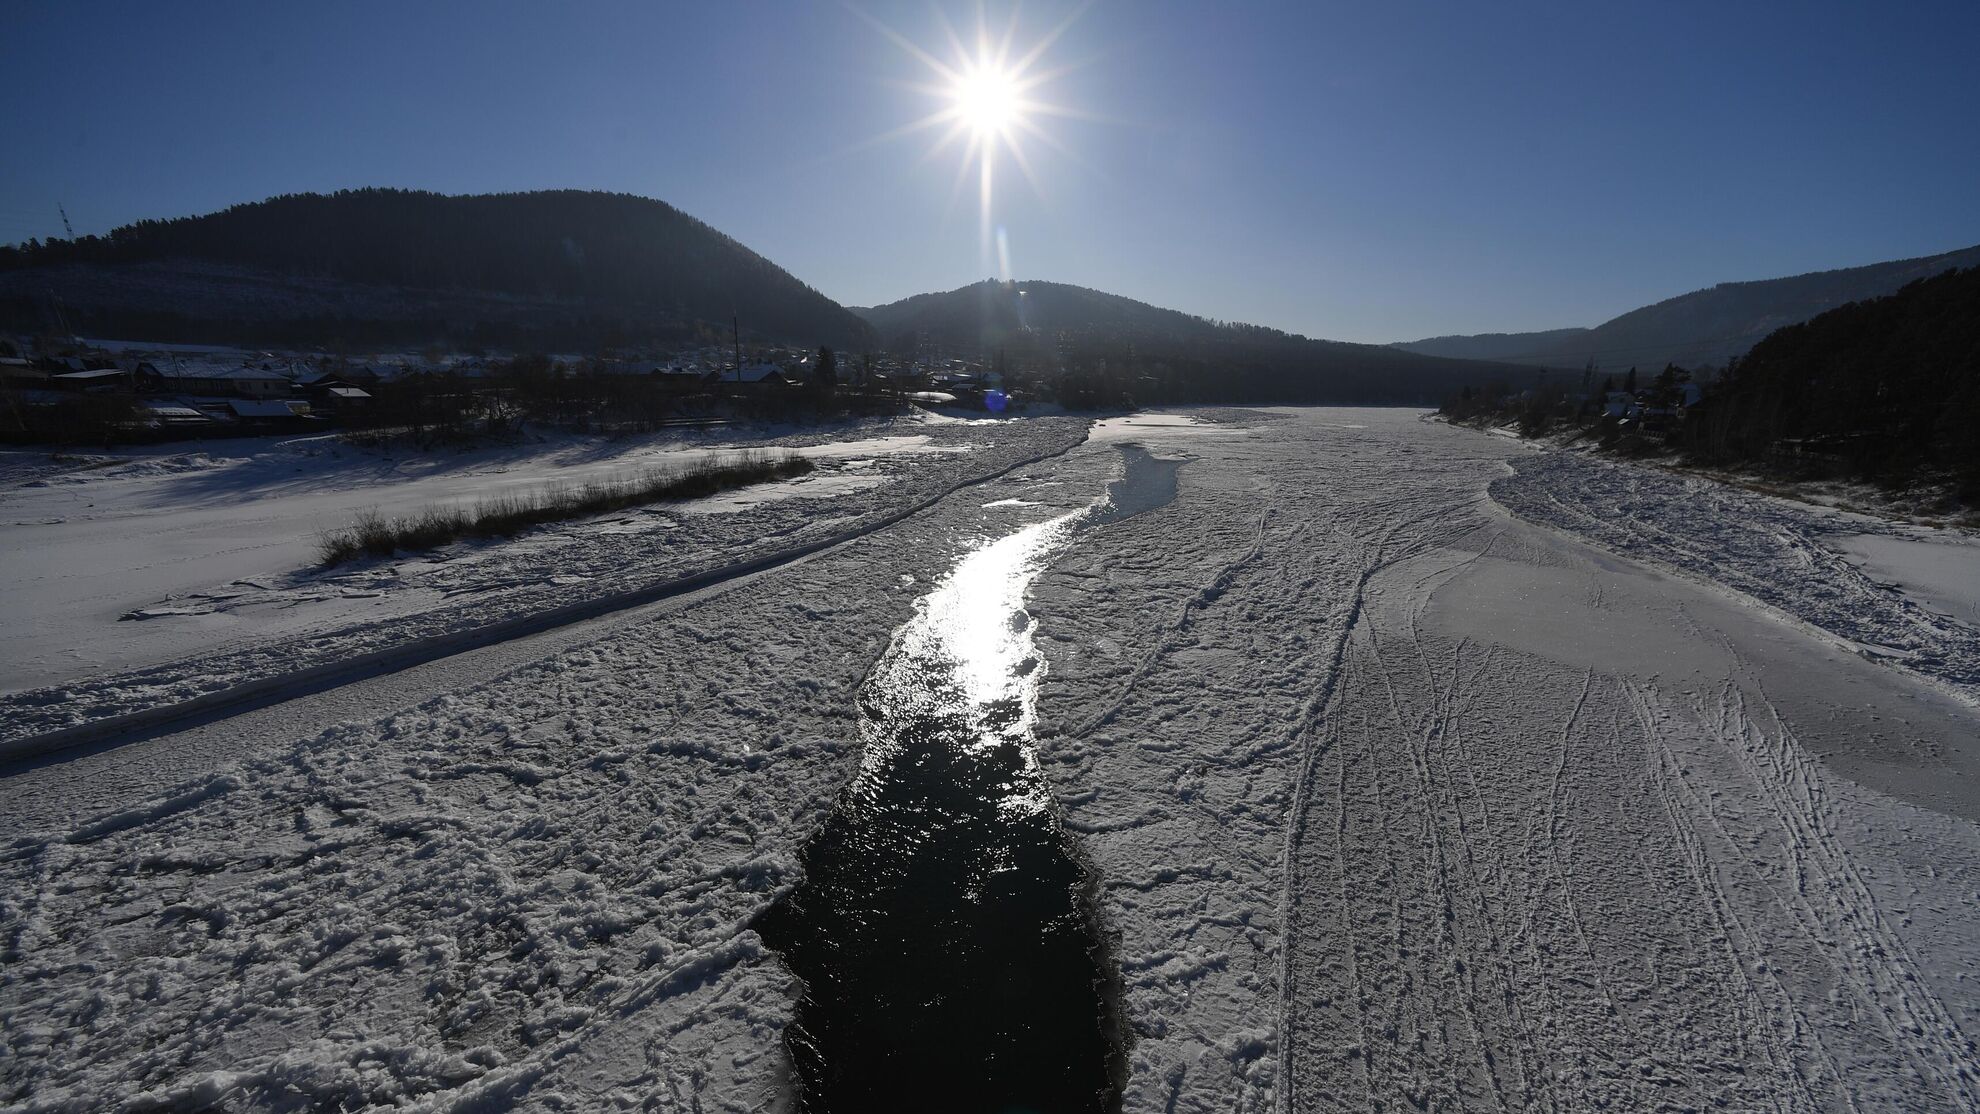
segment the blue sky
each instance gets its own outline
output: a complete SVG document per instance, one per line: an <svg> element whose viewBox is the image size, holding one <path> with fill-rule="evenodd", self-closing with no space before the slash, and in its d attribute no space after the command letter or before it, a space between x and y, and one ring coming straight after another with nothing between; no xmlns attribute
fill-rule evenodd
<svg viewBox="0 0 1980 1114"><path fill-rule="evenodd" d="M1026 140L1035 185L1000 161L993 209L1017 276L1078 283L1192 312L1360 342L1584 324L1700 286L1933 253L1980 243L1979 3L1196 4L1103 0L1081 11L1039 64L1062 72L1032 95L1082 114L1037 118L1061 148ZM871 141L938 108L923 65L842 3L105 4L0 2L0 241L60 235L58 202L85 233L141 218L202 212L278 193L383 184L462 193L579 186L657 196L733 235L839 301L859 306L957 286L997 272L981 252L974 177L957 193L957 150L929 154L936 132ZM858 10L944 57L943 19L973 37L974 4L872 3ZM1017 14L1020 46L1042 39L1074 9L1030 2ZM988 4L988 22L1001 29L1012 9Z"/></svg>

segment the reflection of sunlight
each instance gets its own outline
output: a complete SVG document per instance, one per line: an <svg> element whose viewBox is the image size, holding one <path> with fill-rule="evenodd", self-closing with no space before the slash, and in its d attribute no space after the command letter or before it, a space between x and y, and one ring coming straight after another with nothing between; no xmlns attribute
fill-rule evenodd
<svg viewBox="0 0 1980 1114"><path fill-rule="evenodd" d="M989 544L964 557L932 593L925 597L917 617L904 627L877 670L872 686L881 722L874 724L884 736L919 717L957 718L979 746L1024 738L1029 732L1041 668L1032 645L1030 620L1023 605L1030 584L1071 534L1071 524L1082 512L1038 523Z"/></svg>
<svg viewBox="0 0 1980 1114"><path fill-rule="evenodd" d="M1025 666L1032 653L1029 620L1023 608L1025 593L1052 550L1066 536L1070 515L1029 527L972 553L958 564L945 583L929 597L923 632L932 656L950 661L963 699L977 710L1029 693L1035 670Z"/></svg>

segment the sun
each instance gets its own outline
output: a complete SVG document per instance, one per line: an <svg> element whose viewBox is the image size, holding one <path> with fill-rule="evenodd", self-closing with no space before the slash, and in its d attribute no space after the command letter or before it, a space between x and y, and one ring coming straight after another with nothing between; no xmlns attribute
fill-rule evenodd
<svg viewBox="0 0 1980 1114"><path fill-rule="evenodd" d="M942 129L927 156L931 157L960 144L962 152L951 197L952 204L974 169L978 187L981 244L985 263L995 254L1003 270L1009 270L1003 230L997 226L994 201L997 165L1007 159L1017 167L1035 192L1039 188L1025 142L1032 139L1065 154L1072 153L1038 122L1044 116L1086 117L1084 113L1039 98L1042 87L1074 66L1047 71L1040 65L1047 50L1077 19L1083 5L1051 31L1020 50L1017 6L1012 6L1010 20L999 35L988 27L984 7L978 4L975 41L968 45L936 8L950 57L946 61L855 7L851 10L925 66L936 81L907 86L934 98L933 112L869 142L878 142L925 129Z"/></svg>
<svg viewBox="0 0 1980 1114"><path fill-rule="evenodd" d="M1023 104L1018 80L1014 75L994 65L978 65L956 76L951 93L958 119L968 125L979 140L992 136L1006 137L1018 120Z"/></svg>

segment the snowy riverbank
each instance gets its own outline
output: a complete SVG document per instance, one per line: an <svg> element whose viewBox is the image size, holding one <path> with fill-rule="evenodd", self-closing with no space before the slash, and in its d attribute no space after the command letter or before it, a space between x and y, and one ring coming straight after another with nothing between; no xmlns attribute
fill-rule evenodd
<svg viewBox="0 0 1980 1114"><path fill-rule="evenodd" d="M1865 654L1910 671L1980 706L1980 630L1946 609L1946 581L1980 582L1980 548L1963 536L1899 525L1754 493L1733 486L1571 452L1526 453L1510 461L1512 473L1491 483L1491 497L1514 513L1632 558L1669 567L1761 602ZM1899 540L1941 546L1925 561L1914 548L1900 547L1924 589L1908 596L1897 583L1868 576L1861 560L1849 560L1865 536L1889 539L1880 550Z"/></svg>
<svg viewBox="0 0 1980 1114"><path fill-rule="evenodd" d="M851 536L975 479L1078 443L1084 419L1048 418L997 423L868 423L848 432L755 439L738 444L804 453L821 464L812 476L686 504L656 506L540 529L503 541L458 543L435 551L320 570L307 564L312 522L367 506L407 509L514 488L625 473L729 452L728 445L571 446L528 455L504 451L405 461L420 478L408 479L388 461L342 459L349 449L302 446L294 452L339 454L290 476L284 450L182 472L145 462L93 471L0 495L0 507L21 519L0 534L8 556L2 589L22 601L2 630L13 646L5 676L31 685L0 696L0 743L161 708L436 646L457 650L534 618L640 596L678 581Z"/></svg>

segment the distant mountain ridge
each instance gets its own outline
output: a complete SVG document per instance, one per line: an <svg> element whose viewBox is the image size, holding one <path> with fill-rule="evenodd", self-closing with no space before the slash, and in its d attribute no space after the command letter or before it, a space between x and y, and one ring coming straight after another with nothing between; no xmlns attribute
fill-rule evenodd
<svg viewBox="0 0 1980 1114"><path fill-rule="evenodd" d="M625 194L567 190L456 196L391 188L282 195L201 216L136 222L101 236L0 248L0 317L19 329L48 315L50 298L83 329L109 334L137 327L151 340L176 331L203 340L221 333L325 342L332 335L416 341L441 340L540 345L622 343L728 331L734 316L750 338L857 348L872 343L866 322L739 242L664 202Z"/></svg>
<svg viewBox="0 0 1980 1114"><path fill-rule="evenodd" d="M1518 364L1579 369L1592 360L1605 369L1640 368L1719 366L1744 353L1770 333L1849 303L1889 295L1910 282L1952 269L1980 266L1980 245L1942 254L1767 280L1724 283L1633 310L1593 328L1434 337L1391 345L1401 350L1454 358L1500 360Z"/></svg>
<svg viewBox="0 0 1980 1114"><path fill-rule="evenodd" d="M1524 333L1495 333L1439 336L1410 342L1395 342L1391 347L1427 354L1459 358L1502 360L1509 362L1523 363L1550 352L1565 351L1594 332L1582 326L1558 329Z"/></svg>
<svg viewBox="0 0 1980 1114"><path fill-rule="evenodd" d="M1446 359L1405 352L1385 346L1312 339L1261 326L1216 321L1079 286L1044 281L1006 282L988 280L946 292L917 295L881 306L856 309L878 330L882 343L899 352L914 352L930 345L949 352L1086 365L1123 379L1118 393L1141 402L1257 401L1433 404L1466 384L1477 384L1515 370L1504 364Z"/></svg>
<svg viewBox="0 0 1980 1114"><path fill-rule="evenodd" d="M991 349L1028 331L1046 333L1068 331L1137 333L1151 337L1213 336L1223 325L1206 319L1084 287L1041 281L1007 283L988 280L946 292L920 294L881 306L853 309L878 330L883 341L908 350L921 333L943 346Z"/></svg>

